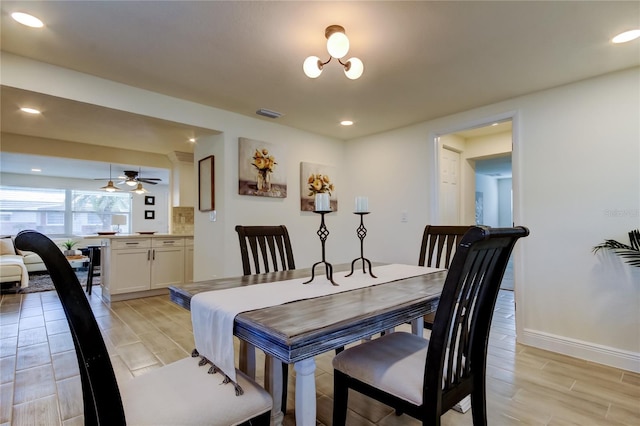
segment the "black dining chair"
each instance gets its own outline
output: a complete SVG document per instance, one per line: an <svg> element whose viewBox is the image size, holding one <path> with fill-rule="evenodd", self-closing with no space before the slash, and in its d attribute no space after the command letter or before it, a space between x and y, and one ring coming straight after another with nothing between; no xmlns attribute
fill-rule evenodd
<svg viewBox="0 0 640 426"><path fill-rule="evenodd" d="M97 245L88 245L87 247L89 260L87 277L86 288L86 292L90 295L92 294L92 290L93 282L95 276L100 276L101 272L101 246Z"/></svg>
<svg viewBox="0 0 640 426"><path fill-rule="evenodd" d="M295 269L295 264L292 247L287 229L285 225L267 226L243 226L239 225L234 228L238 234L243 270L243 275L250 275L268 272L291 270ZM288 364L282 362L282 382L283 392L281 404L282 412L286 412L288 383ZM248 350L246 342L240 341L242 357L247 357Z"/></svg>
<svg viewBox="0 0 640 426"><path fill-rule="evenodd" d="M418 265L437 268L444 268L448 269L456 249L462 237L471 227L463 225L457 226L440 226L426 225L423 234L419 256ZM435 316L435 312L424 315L424 328L432 329Z"/></svg>
<svg viewBox="0 0 640 426"><path fill-rule="evenodd" d="M455 253L445 280L430 339L403 332L392 333L345 350L334 358L334 399L333 426L345 425L348 402L348 393L351 389L380 401L396 409L397 414L405 413L421 421L423 425L440 425L440 417L465 397L471 395L472 418L474 426L487 425L485 381L487 346L493 312L503 274L516 241L530 233L526 227L504 228L472 227L462 238Z"/></svg>
<svg viewBox="0 0 640 426"><path fill-rule="evenodd" d="M206 364L198 358L189 357L156 369L118 385L103 338L86 296L74 272L59 248L47 237L35 231L22 231L16 237L16 247L37 253L43 260L50 274L66 316L77 356L83 395L85 425L162 425L259 425L270 425L272 402L270 395L253 380L238 372L238 383L243 392L238 397L234 385L221 385L224 377L218 374L207 374L209 368L199 366Z"/></svg>

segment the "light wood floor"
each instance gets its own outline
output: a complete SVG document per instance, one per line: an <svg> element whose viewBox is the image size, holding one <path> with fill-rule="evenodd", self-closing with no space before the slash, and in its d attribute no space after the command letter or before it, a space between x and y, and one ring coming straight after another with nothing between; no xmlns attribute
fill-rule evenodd
<svg viewBox="0 0 640 426"><path fill-rule="evenodd" d="M487 390L489 425L640 425L640 375L619 370L520 345L515 342L513 293L502 290L492 325L489 350ZM64 315L55 292L46 292L23 295L3 295L0 304L0 425L83 425L81 388L73 346ZM89 299L107 344L118 381L124 381L188 355L194 346L189 313L170 302L166 296L113 303L110 307L101 303L98 288ZM419 425L416 421L406 416L397 417L389 408L353 393L350 397L349 426L364 425ZM332 353L317 357L317 401L319 425L330 425L332 408ZM471 415L451 411L443 416L443 425L471 425ZM294 379L290 377L288 410L284 425L294 425ZM258 380L264 372L259 368Z"/></svg>

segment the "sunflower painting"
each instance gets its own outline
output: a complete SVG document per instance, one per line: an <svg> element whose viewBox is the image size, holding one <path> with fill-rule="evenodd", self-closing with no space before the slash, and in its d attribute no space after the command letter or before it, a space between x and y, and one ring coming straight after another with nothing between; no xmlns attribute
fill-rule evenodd
<svg viewBox="0 0 640 426"><path fill-rule="evenodd" d="M329 193L331 209L334 212L338 210L338 204L335 181L336 173L336 167L317 164L313 163L301 162L300 176L301 200L301 211L314 211L314 202L316 193Z"/></svg>
<svg viewBox="0 0 640 426"><path fill-rule="evenodd" d="M286 178L283 165L284 157L283 151L276 145L260 141L244 138L239 138L239 194L268 197L285 198L287 194Z"/></svg>

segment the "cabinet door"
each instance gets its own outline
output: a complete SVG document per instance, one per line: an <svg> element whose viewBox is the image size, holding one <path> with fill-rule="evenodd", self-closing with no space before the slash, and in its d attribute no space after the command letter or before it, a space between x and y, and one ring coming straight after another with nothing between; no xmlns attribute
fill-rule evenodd
<svg viewBox="0 0 640 426"><path fill-rule="evenodd" d="M184 247L163 247L152 249L151 280L151 289L168 287L169 285L182 284L184 279Z"/></svg>
<svg viewBox="0 0 640 426"><path fill-rule="evenodd" d="M185 248L185 280L184 278L185 283L189 283L193 282L193 258L194 250L193 246L188 246L188 244Z"/></svg>
<svg viewBox="0 0 640 426"><path fill-rule="evenodd" d="M149 290L151 258L150 259L151 251L147 248L141 248L137 249L117 250L111 250L110 269L109 279L110 293L115 294Z"/></svg>

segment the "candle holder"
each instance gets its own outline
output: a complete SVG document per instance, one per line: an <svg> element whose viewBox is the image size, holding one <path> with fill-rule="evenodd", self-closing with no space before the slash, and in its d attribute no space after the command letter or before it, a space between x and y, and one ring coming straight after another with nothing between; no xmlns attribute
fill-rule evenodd
<svg viewBox="0 0 640 426"><path fill-rule="evenodd" d="M325 224L324 218L325 214L333 212L330 210L324 210L320 211L314 211L314 213L321 215L321 223L317 233L319 237L321 242L322 252L322 260L315 263L312 267L312 274L310 279L302 284L307 284L313 281L315 277L315 268L317 265L324 264L325 265L326 275L327 279L335 286L337 286L340 284L335 283L333 279L333 266L326 261L325 254L325 243L328 236L329 232Z"/></svg>
<svg viewBox="0 0 640 426"><path fill-rule="evenodd" d="M362 262L363 273L366 273L366 269L365 266L368 265L369 269L369 273L373 278L377 278L372 272L372 268L370 260L366 259L363 255L363 248L364 238L366 237L367 231L364 225L363 220L364 215L370 214L367 212L353 212L360 216L360 224L357 230L357 234L360 241L360 257L353 260L351 264L351 272L344 277L353 276L355 263L359 260L363 261Z"/></svg>

